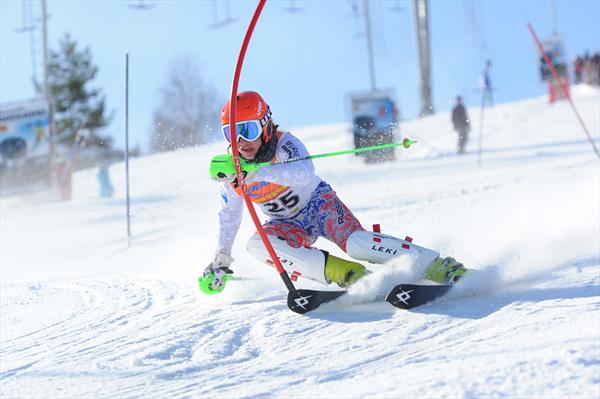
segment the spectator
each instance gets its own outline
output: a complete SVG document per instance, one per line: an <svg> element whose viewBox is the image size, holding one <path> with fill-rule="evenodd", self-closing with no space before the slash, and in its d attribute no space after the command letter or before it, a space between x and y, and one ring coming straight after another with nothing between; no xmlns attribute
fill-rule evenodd
<svg viewBox="0 0 600 399"><path fill-rule="evenodd" d="M600 85L600 52L598 51L591 56L587 49L582 57L582 55L577 55L574 62L575 83L585 83L589 85Z"/></svg>
<svg viewBox="0 0 600 399"><path fill-rule="evenodd" d="M461 96L457 96L456 100L456 104L452 112L452 121L454 128L458 133L459 137L458 144L458 154L464 154L465 148L468 138L468 134L470 130L470 122L467 115Z"/></svg>
<svg viewBox="0 0 600 399"><path fill-rule="evenodd" d="M592 80L593 84L598 85L600 85L600 52L596 52L594 56L592 58L591 56L592 72Z"/></svg>
<svg viewBox="0 0 600 399"><path fill-rule="evenodd" d="M584 82L591 85L595 83L593 80L593 71L594 69L592 57L591 58L588 51L586 51L584 57L583 62Z"/></svg>
<svg viewBox="0 0 600 399"><path fill-rule="evenodd" d="M581 83L583 64L583 63L582 59L578 56L577 56L574 62L575 83L576 84L577 84Z"/></svg>
<svg viewBox="0 0 600 399"><path fill-rule="evenodd" d="M98 172L97 177L99 184L99 193L101 198L108 198L112 197L114 193L114 189L111 182L107 164L104 162L102 162L99 167L99 171Z"/></svg>

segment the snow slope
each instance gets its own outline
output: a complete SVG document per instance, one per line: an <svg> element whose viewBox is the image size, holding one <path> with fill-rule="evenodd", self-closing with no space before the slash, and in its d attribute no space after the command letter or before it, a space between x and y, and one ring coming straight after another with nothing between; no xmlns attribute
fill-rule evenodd
<svg viewBox="0 0 600 399"><path fill-rule="evenodd" d="M387 398L410 397L600 397L600 163L566 102L548 105L544 97L486 108L482 168L476 166L480 115L477 109L468 110L474 124L466 156L454 156L457 138L446 113L403 123L402 134L418 140L416 146L398 152L396 162L366 166L355 155L315 160L316 169L366 226L381 222L383 232L399 236L411 235L416 243L455 257L479 272L471 275L447 298L407 313L372 299L395 282L418 281L418 273L402 260L384 266L368 265L375 272L352 288L348 297L304 317L290 312L285 305L285 289L276 273L244 253L245 241L254 231L249 217L245 217L234 252L236 273L253 279L230 284L222 295L205 296L197 290L196 279L210 259L216 244L217 186L206 177L209 157L223 151L223 143L132 160L132 247L127 248L122 163L110 166L117 197L100 201L94 169L74 175L74 200L68 203L41 203L30 197L3 199L0 205L0 397L80 398L85 397L370 397ZM344 124L291 129L314 154L351 147L351 139ZM599 146L600 92L582 85L573 89L574 100ZM320 240L316 245L340 255L339 248ZM315 283L299 281L297 286L315 288Z"/></svg>

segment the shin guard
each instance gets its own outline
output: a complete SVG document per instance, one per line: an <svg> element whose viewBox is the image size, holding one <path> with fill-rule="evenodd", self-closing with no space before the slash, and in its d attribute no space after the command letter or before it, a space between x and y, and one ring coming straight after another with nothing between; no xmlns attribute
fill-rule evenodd
<svg viewBox="0 0 600 399"><path fill-rule="evenodd" d="M439 256L438 252L416 245L409 241L400 239L385 234L367 231L362 230L352 233L347 240L346 251L349 255L355 259L366 261L373 263L384 263L393 259L405 256L410 257L413 267L425 270L425 268Z"/></svg>
<svg viewBox="0 0 600 399"><path fill-rule="evenodd" d="M325 277L325 262L326 258L325 253L318 249L302 246L298 248L291 247L285 240L276 237L272 235L267 235L284 269L289 273L292 280L295 281L299 276L313 280L326 285L328 283ZM259 234L254 234L247 243L247 251L260 261L273 266L273 262L260 237Z"/></svg>

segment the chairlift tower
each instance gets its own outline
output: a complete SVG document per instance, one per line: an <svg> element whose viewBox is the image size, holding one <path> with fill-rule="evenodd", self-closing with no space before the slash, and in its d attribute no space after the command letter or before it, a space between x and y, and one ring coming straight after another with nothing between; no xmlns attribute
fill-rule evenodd
<svg viewBox="0 0 600 399"><path fill-rule="evenodd" d="M43 94L45 97L48 104L49 114L48 132L49 140L49 164L50 170L53 170L54 164L54 153L55 149L54 136L54 108L49 89L48 72L49 67L48 64L48 51L47 28L47 21L46 0L40 0L40 14L42 39L43 75Z"/></svg>
<svg viewBox="0 0 600 399"><path fill-rule="evenodd" d="M550 11L552 19L552 32L553 36L558 36L557 23L556 5L555 0L549 0Z"/></svg>
<svg viewBox="0 0 600 399"><path fill-rule="evenodd" d="M369 7L369 0L364 0L364 7L365 27L367 47L368 53L369 69L370 83L371 91L375 92L377 90L376 85L375 71L373 55L372 37L371 30L370 18Z"/></svg>
<svg viewBox="0 0 600 399"><path fill-rule="evenodd" d="M37 71L36 54L35 37L36 25L34 21L33 14L33 8L31 3L26 0L21 0L22 4L22 26L14 31L17 33L29 33L30 46L31 58L31 67L32 71L31 76L33 82L37 82Z"/></svg>
<svg viewBox="0 0 600 399"><path fill-rule="evenodd" d="M213 0L212 3L213 23L207 26L210 29L216 29L224 27L234 22L235 22L236 18L232 18L230 15L230 7L229 0L224 0L221 2L223 6L225 13L225 17L222 19L219 18L219 6L216 0Z"/></svg>
<svg viewBox="0 0 600 399"><path fill-rule="evenodd" d="M421 106L420 117L434 113L432 101L431 76L430 48L429 37L428 10L429 0L413 0L415 16L417 41L419 53L420 77Z"/></svg>

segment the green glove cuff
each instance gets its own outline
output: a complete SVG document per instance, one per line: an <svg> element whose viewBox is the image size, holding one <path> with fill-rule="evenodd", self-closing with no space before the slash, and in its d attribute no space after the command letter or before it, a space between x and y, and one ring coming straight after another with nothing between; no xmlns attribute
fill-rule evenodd
<svg viewBox="0 0 600 399"><path fill-rule="evenodd" d="M242 157L241 161L241 165L242 169L243 170L247 172L255 172L259 169L258 164L254 163L247 163Z"/></svg>
<svg viewBox="0 0 600 399"><path fill-rule="evenodd" d="M211 179L216 180L222 180L231 175L235 175L235 168L232 155L228 154L221 154L213 157L210 164L209 172Z"/></svg>
<svg viewBox="0 0 600 399"><path fill-rule="evenodd" d="M221 154L213 157L210 164L209 172L211 179L218 181L227 180L233 180L236 174L233 156L230 154ZM240 162L242 170L248 172L254 172L259 169L258 164L248 163L241 157Z"/></svg>

